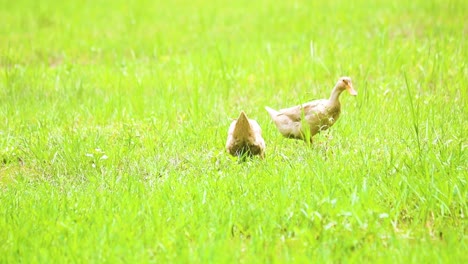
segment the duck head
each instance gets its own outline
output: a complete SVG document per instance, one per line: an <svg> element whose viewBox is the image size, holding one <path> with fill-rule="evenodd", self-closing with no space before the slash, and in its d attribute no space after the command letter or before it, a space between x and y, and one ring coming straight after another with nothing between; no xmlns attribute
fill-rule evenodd
<svg viewBox="0 0 468 264"><path fill-rule="evenodd" d="M336 84L335 87L338 88L340 92L347 90L351 95L355 96L358 94L356 90L353 87L352 81L350 77L341 77Z"/></svg>

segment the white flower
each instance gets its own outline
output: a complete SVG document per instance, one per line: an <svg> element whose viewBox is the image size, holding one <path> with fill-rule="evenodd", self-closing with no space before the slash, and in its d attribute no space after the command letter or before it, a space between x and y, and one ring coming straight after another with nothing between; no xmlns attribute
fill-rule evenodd
<svg viewBox="0 0 468 264"><path fill-rule="evenodd" d="M382 218L387 218L390 216L386 213L381 213L380 215L379 213L379 218L384 219Z"/></svg>

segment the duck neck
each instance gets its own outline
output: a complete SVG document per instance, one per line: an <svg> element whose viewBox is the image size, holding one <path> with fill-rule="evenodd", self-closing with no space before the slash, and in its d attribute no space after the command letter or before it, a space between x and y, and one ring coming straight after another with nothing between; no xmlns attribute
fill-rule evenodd
<svg viewBox="0 0 468 264"><path fill-rule="evenodd" d="M338 86L335 86L334 89L333 89L331 94L329 100L331 104L340 104L339 99L340 94L344 91L340 90Z"/></svg>

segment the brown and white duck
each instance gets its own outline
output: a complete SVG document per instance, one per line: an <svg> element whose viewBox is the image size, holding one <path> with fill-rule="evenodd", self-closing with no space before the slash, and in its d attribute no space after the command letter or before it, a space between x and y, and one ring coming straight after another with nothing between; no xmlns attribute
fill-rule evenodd
<svg viewBox="0 0 468 264"><path fill-rule="evenodd" d="M262 158L264 158L265 152L265 142L262 136L262 132L261 128L257 122L253 119L249 119L242 110L238 119L234 120L231 124L228 131L228 135L226 145L226 149L231 155L239 157L251 156L258 155Z"/></svg>
<svg viewBox="0 0 468 264"><path fill-rule="evenodd" d="M312 137L321 131L328 129L336 122L340 115L341 107L339 97L343 91L347 91L352 95L356 97L357 93L352 84L351 78L347 77L340 77L332 91L329 99L322 99L316 100L296 106L279 110L275 110L269 107L265 107L275 124L280 133L285 137L304 140L308 137L312 143ZM301 126L307 124L310 130L310 134L306 137L306 132Z"/></svg>

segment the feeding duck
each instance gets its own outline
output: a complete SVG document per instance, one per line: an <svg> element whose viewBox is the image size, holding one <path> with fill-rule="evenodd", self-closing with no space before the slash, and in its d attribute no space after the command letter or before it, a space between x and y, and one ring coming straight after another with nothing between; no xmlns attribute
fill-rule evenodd
<svg viewBox="0 0 468 264"><path fill-rule="evenodd" d="M226 149L231 155L241 157L258 155L262 158L264 158L265 148L265 142L261 135L262 131L260 126L254 119L249 119L242 110L238 119L234 120L231 124L228 131L228 136L226 144Z"/></svg>
<svg viewBox="0 0 468 264"><path fill-rule="evenodd" d="M329 99L322 99L316 100L296 106L279 110L275 110L269 107L265 107L275 124L280 133L285 137L297 139L306 140L305 132L302 128L302 123L308 123L310 130L309 138L312 143L312 137L321 131L328 129L336 122L340 115L341 107L339 97L343 91L347 90L352 95L356 97L357 93L352 84L351 78L347 77L340 77L332 91Z"/></svg>

